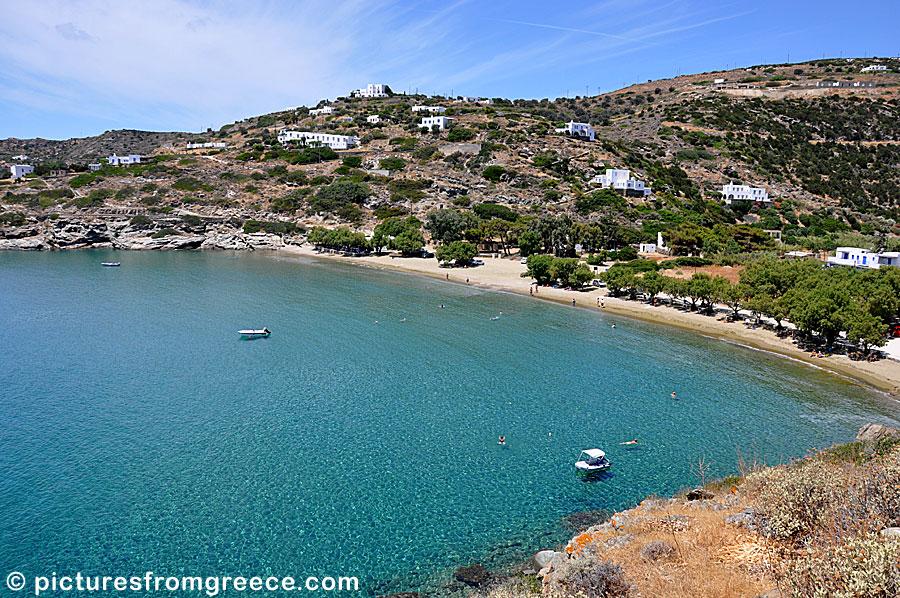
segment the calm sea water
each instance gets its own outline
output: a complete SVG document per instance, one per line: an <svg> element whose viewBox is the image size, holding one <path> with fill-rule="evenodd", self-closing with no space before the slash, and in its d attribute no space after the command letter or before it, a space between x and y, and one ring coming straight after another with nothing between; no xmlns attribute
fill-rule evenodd
<svg viewBox="0 0 900 598"><path fill-rule="evenodd" d="M428 587L445 579L455 566L477 562L501 565L568 538L560 519L572 512L627 507L651 493L670 493L694 482L689 464L702 454L720 476L735 472L738 449L777 462L852 436L865 421L898 422L896 405L843 380L774 356L654 326L468 287L344 265L255 254L201 253L123 253L84 251L60 253L0 253L0 328L6 336L0 350L0 573L132 575L149 570L170 575L357 575L368 593ZM610 476L586 482L571 467L582 448L606 448L614 464ZM240 341L237 329L268 326L274 333L267 339ZM101 261L122 261L119 269L100 268ZM637 448L616 444L637 437Z"/></svg>

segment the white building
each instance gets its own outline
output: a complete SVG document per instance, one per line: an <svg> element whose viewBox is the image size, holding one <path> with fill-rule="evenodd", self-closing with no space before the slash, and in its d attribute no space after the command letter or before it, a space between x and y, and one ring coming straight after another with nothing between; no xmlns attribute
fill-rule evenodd
<svg viewBox="0 0 900 598"><path fill-rule="evenodd" d="M125 166L133 164L141 163L141 155L134 154L126 156L118 156L115 154L106 158L110 166Z"/></svg>
<svg viewBox="0 0 900 598"><path fill-rule="evenodd" d="M21 155L17 155L12 157L13 160L27 160L29 156L22 154Z"/></svg>
<svg viewBox="0 0 900 598"><path fill-rule="evenodd" d="M573 121L569 121L564 128L559 128L554 130L558 133L566 133L571 136L594 141L595 136L595 132L588 123L577 123Z"/></svg>
<svg viewBox="0 0 900 598"><path fill-rule="evenodd" d="M440 131L444 131L452 125L454 119L448 117L438 116L436 117L426 117L422 118L422 122L418 126L421 128L425 128L432 129L433 126L437 125Z"/></svg>
<svg viewBox="0 0 900 598"><path fill-rule="evenodd" d="M455 100L456 103L475 103L479 101L479 97L464 96L462 96Z"/></svg>
<svg viewBox="0 0 900 598"><path fill-rule="evenodd" d="M186 145L186 149L194 149L217 148L226 148L228 143L222 142L206 142L204 143L189 143Z"/></svg>
<svg viewBox="0 0 900 598"><path fill-rule="evenodd" d="M309 110L309 115L312 116L325 115L329 115L333 113L334 109L330 106L326 106L319 109L313 109Z"/></svg>
<svg viewBox="0 0 900 598"><path fill-rule="evenodd" d="M90 171L94 172L97 171L101 170L102 166L102 164L98 163L89 163L88 166Z"/></svg>
<svg viewBox="0 0 900 598"><path fill-rule="evenodd" d="M877 269L883 266L900 266L900 253L896 252L889 252L877 253L864 249L852 247L837 247L835 256L829 256L827 259L828 264L834 266L848 266L863 269Z"/></svg>
<svg viewBox="0 0 900 598"><path fill-rule="evenodd" d="M877 72L886 71L887 69L886 65L876 64L862 68L860 72Z"/></svg>
<svg viewBox="0 0 900 598"><path fill-rule="evenodd" d="M379 115L371 115L366 118L367 123L373 124L377 124L383 121Z"/></svg>
<svg viewBox="0 0 900 598"><path fill-rule="evenodd" d="M631 171L627 169L607 169L605 173L594 177L591 182L605 188L609 188L628 196L649 196L653 190L642 181L636 179L631 175Z"/></svg>
<svg viewBox="0 0 900 598"><path fill-rule="evenodd" d="M731 205L733 201L747 201L763 203L767 203L771 201L766 190L762 188L757 188L746 185L739 185L727 184L722 187L721 193L726 205Z"/></svg>
<svg viewBox="0 0 900 598"><path fill-rule="evenodd" d="M383 84L368 84L366 88L361 88L350 93L351 97L366 97L371 98L388 97L387 89L387 85Z"/></svg>
<svg viewBox="0 0 900 598"><path fill-rule="evenodd" d="M279 142L284 143L291 141L302 141L311 146L318 145L328 147L334 150L345 150L359 145L359 137L312 132L281 130L277 138Z"/></svg>
<svg viewBox="0 0 900 598"><path fill-rule="evenodd" d="M665 244L661 232L657 232L657 243L643 243L639 244L639 253L651 253L668 254L670 249Z"/></svg>
<svg viewBox="0 0 900 598"><path fill-rule="evenodd" d="M34 171L34 167L30 165L11 165L10 168L12 178L21 178L28 174L32 173Z"/></svg>
<svg viewBox="0 0 900 598"><path fill-rule="evenodd" d="M429 112L435 114L440 114L445 112L447 108L440 106L434 106L416 105L411 108L412 112Z"/></svg>

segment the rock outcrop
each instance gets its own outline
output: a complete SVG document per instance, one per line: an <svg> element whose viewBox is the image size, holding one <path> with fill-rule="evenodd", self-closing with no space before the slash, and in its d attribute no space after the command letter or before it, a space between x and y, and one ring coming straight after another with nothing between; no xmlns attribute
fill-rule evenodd
<svg viewBox="0 0 900 598"><path fill-rule="evenodd" d="M861 428L856 438L857 441L876 441L885 438L900 438L900 429L879 424L873 423L868 423Z"/></svg>

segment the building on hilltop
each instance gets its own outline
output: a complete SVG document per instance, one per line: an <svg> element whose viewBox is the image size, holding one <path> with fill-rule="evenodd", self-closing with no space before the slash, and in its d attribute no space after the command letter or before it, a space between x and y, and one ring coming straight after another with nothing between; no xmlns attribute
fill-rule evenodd
<svg viewBox="0 0 900 598"><path fill-rule="evenodd" d="M822 81L816 81L815 87L844 88L874 87L875 83L872 81L839 81L826 80Z"/></svg>
<svg viewBox="0 0 900 598"><path fill-rule="evenodd" d="M431 129L435 126L438 126L440 131L443 131L452 126L454 119L448 117L438 116L436 117L426 117L422 118L422 122L418 125L421 128L426 128Z"/></svg>
<svg viewBox="0 0 900 598"><path fill-rule="evenodd" d="M887 65L875 64L862 68L860 72L879 72L887 70Z"/></svg>
<svg viewBox="0 0 900 598"><path fill-rule="evenodd" d="M598 175L592 179L591 183L598 185L605 189L611 189L626 196L633 197L644 197L649 195L653 192L650 186L645 185L644 181L637 180L631 175L631 171L627 169L607 169L605 173Z"/></svg>
<svg viewBox="0 0 900 598"><path fill-rule="evenodd" d="M186 145L186 149L193 149L216 148L226 148L228 144L224 142L205 142L203 143L189 143Z"/></svg>
<svg viewBox="0 0 900 598"><path fill-rule="evenodd" d="M847 266L862 269L878 269L882 266L900 266L900 252L885 252L879 253L855 247L838 247L835 252L835 256L829 256L827 260L828 266Z"/></svg>
<svg viewBox="0 0 900 598"><path fill-rule="evenodd" d="M389 87L384 84L372 84L370 83L364 88L352 91L349 96L354 97L379 98L389 96Z"/></svg>
<svg viewBox="0 0 900 598"><path fill-rule="evenodd" d="M412 112L429 112L435 114L440 114L445 112L447 108L440 106L432 106L418 105L414 105L411 109Z"/></svg>
<svg viewBox="0 0 900 598"><path fill-rule="evenodd" d="M284 129L279 132L277 139L282 144L292 141L298 141L306 144L312 146L318 145L328 147L334 150L345 150L359 145L359 137L312 132L300 131L291 131Z"/></svg>
<svg viewBox="0 0 900 598"><path fill-rule="evenodd" d="M118 156L115 154L106 158L110 166L127 166L133 164L137 164L141 162L142 155L133 154L126 156Z"/></svg>
<svg viewBox="0 0 900 598"><path fill-rule="evenodd" d="M13 179L21 178L28 174L34 173L34 167L30 165L11 165L10 168L11 175Z"/></svg>
<svg viewBox="0 0 900 598"><path fill-rule="evenodd" d="M334 111L333 107L329 106L325 106L325 107L317 109L313 109L309 110L309 115L311 116L326 115L331 115Z"/></svg>
<svg viewBox="0 0 900 598"><path fill-rule="evenodd" d="M555 132L560 133L565 133L573 137L578 137L587 140L594 141L595 137L595 130L587 123L577 123L573 121L569 121L565 127L555 129Z"/></svg>
<svg viewBox="0 0 900 598"><path fill-rule="evenodd" d="M756 188L745 185L724 184L721 191L722 196L726 205L730 205L735 201L745 201L763 203L768 203L772 201L768 196L767 190L760 188Z"/></svg>

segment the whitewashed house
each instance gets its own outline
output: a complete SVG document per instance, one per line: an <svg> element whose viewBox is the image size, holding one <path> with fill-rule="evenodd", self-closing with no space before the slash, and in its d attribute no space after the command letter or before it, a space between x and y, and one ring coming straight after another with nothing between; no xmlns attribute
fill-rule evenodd
<svg viewBox="0 0 900 598"><path fill-rule="evenodd" d="M593 141L595 138L595 132L591 126L587 123L577 123L573 121L569 121L565 127L554 129L558 133L565 133L571 136Z"/></svg>
<svg viewBox="0 0 900 598"><path fill-rule="evenodd" d="M344 123L353 122L353 117L348 115L344 115L346 116L339 117L336 121Z"/></svg>
<svg viewBox="0 0 900 598"><path fill-rule="evenodd" d="M411 108L412 112L429 112L433 114L441 114L445 112L447 108L440 106L434 106L416 105Z"/></svg>
<svg viewBox="0 0 900 598"><path fill-rule="evenodd" d="M28 156L23 154L19 155L17 155L12 157L13 160L18 160L23 161L28 159Z"/></svg>
<svg viewBox="0 0 900 598"><path fill-rule="evenodd" d="M418 125L421 128L426 128L430 130L434 125L438 126L440 131L443 131L452 126L454 119L448 117L438 116L436 117L426 117L422 118L422 122Z"/></svg>
<svg viewBox="0 0 900 598"><path fill-rule="evenodd" d="M195 149L218 148L226 148L228 144L224 142L205 142L203 143L189 143L186 145L186 149Z"/></svg>
<svg viewBox="0 0 900 598"><path fill-rule="evenodd" d="M377 124L382 122L381 116L377 115L371 115L366 118L367 123L372 124Z"/></svg>
<svg viewBox="0 0 900 598"><path fill-rule="evenodd" d="M325 115L329 115L334 112L334 108L330 106L326 106L318 109L313 109L309 110L309 115L312 116Z"/></svg>
<svg viewBox="0 0 900 598"><path fill-rule="evenodd" d="M384 84L368 84L366 88L361 88L350 93L351 97L362 97L373 98L388 97L387 88L388 86Z"/></svg>
<svg viewBox="0 0 900 598"><path fill-rule="evenodd" d="M879 72L886 71L887 69L886 65L876 64L862 68L860 72Z"/></svg>
<svg viewBox="0 0 900 598"><path fill-rule="evenodd" d="M290 131L285 129L280 131L277 140L283 144L292 141L300 141L310 146L318 145L328 147L334 150L345 150L359 145L359 137L312 132L298 131Z"/></svg>
<svg viewBox="0 0 900 598"><path fill-rule="evenodd" d="M606 189L612 189L626 196L639 197L644 197L650 195L652 191L651 187L646 185L644 181L638 180L633 177L630 170L626 169L607 169L605 173L594 177L591 182Z"/></svg>
<svg viewBox="0 0 900 598"><path fill-rule="evenodd" d="M88 166L90 171L93 172L101 170L103 164L99 163L89 163Z"/></svg>
<svg viewBox="0 0 900 598"><path fill-rule="evenodd" d="M455 103L474 103L478 102L479 98L475 97L467 96L461 96L455 100Z"/></svg>
<svg viewBox="0 0 900 598"><path fill-rule="evenodd" d="M835 256L828 256L827 263L832 266L847 266L862 269L878 269L882 266L900 266L900 253L896 252L886 252L880 253L872 252L866 249L851 247L838 247L835 252Z"/></svg>
<svg viewBox="0 0 900 598"><path fill-rule="evenodd" d="M134 154L126 156L118 156L115 154L106 158L110 166L127 166L133 164L137 164L141 162L141 155Z"/></svg>
<svg viewBox="0 0 900 598"><path fill-rule="evenodd" d="M767 189L751 187L747 185L724 184L722 188L721 193L726 205L730 205L735 201L746 201L763 203L767 203L772 201L768 196Z"/></svg>
<svg viewBox="0 0 900 598"><path fill-rule="evenodd" d="M12 178L16 179L24 177L26 175L34 172L34 167L30 165L11 165L10 168Z"/></svg>

